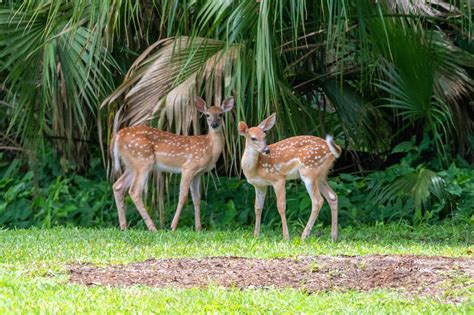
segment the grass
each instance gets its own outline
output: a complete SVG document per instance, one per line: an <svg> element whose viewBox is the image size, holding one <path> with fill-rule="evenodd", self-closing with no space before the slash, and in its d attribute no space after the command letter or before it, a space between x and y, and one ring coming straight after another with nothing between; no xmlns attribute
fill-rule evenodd
<svg viewBox="0 0 474 315"><path fill-rule="evenodd" d="M250 230L192 232L188 229L182 229L175 233L163 231L154 234L141 230L132 230L121 232L115 229L81 229L73 228L0 230L0 313L101 313L156 312L191 313L221 312L240 313L270 312L277 313L352 313L356 312L373 313L451 313L455 312L468 313L474 310L474 298L457 305L433 298L408 297L389 290L380 290L369 292L342 292L334 291L308 295L304 291L291 289L281 290L274 289L256 290L225 289L213 286L206 289L158 289L139 286L125 288L87 287L67 283L67 264L74 262L88 262L97 264L124 263L152 258L175 257L238 256L268 258L313 255L409 254L460 257L472 256L474 235L473 226L445 224L436 226L425 226L414 228L402 225L391 225L340 229L340 242L335 244L330 241L328 229L317 231L307 242L301 242L293 230L293 240L289 242L282 241L280 231L264 231L264 235L258 239L253 238Z"/></svg>

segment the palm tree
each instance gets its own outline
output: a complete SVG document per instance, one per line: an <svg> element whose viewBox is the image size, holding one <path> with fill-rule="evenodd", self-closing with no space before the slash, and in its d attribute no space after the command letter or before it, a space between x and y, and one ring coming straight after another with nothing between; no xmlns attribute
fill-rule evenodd
<svg viewBox="0 0 474 315"><path fill-rule="evenodd" d="M469 154L469 137L473 130L472 104L474 55L471 0L438 0L434 1L394 0L287 1L281 0L202 1L62 0L7 0L0 3L0 113L5 116L0 118L0 147L37 153L52 145L60 156L84 169L91 154L89 145L109 139L113 132L124 126L146 123L179 133L201 133L199 117L191 103L196 95L202 96L210 103L218 103L231 93L237 102L234 116L226 121L225 131L227 142L222 173L235 174L239 172L237 157L242 149L235 126L240 119L253 125L272 112L277 112L277 130L269 136L275 139L297 134L333 134L348 152L374 153L384 158L401 142L416 136L417 144L432 138L436 152L447 163L456 153ZM415 218L420 219L432 196L441 196L444 185L437 173L420 164L411 173L403 174L390 185L377 187L372 195L382 203L398 195L415 200Z"/></svg>
<svg viewBox="0 0 474 315"><path fill-rule="evenodd" d="M198 116L191 104L194 95L203 95L209 101L218 102L231 93L235 96L237 108L234 118L226 121L227 148L225 158L227 172L238 170L235 157L241 149L236 132L236 124L240 119L255 123L274 110L278 115L278 129L274 137L309 133L314 134L333 133L350 150L383 154L415 132L421 138L425 135L434 139L439 154L448 158L451 152L464 152L473 127L468 101L472 95L472 78L469 72L474 65L472 51L459 43L468 42L472 35L471 2L466 0L450 1L371 0L313 1L120 1L114 0L81 2L73 1L10 1L0 4L0 73L4 74L5 101L12 106L7 113L11 119L8 134L22 143L44 143L45 139L65 138L57 147L63 156L85 163L87 142L96 138L95 128L108 135L121 126L148 123L180 133L200 132ZM100 102L103 109L95 120Z"/></svg>
<svg viewBox="0 0 474 315"><path fill-rule="evenodd" d="M145 13L151 5L134 1L88 1L80 2L67 0L53 1L28 1L5 1L0 4L0 72L5 91L5 102L10 105L7 111L10 121L6 134L34 151L40 151L46 141L51 141L60 155L75 162L80 168L85 168L89 157L88 144L95 141L97 133L96 117L99 104L115 87L114 76L123 72L122 67L124 63L128 66L128 61L123 62L122 56L130 56L122 51L124 46L140 48L140 44L155 38L147 33L155 17Z"/></svg>
<svg viewBox="0 0 474 315"><path fill-rule="evenodd" d="M242 119L257 121L274 110L279 114L279 137L297 133L335 132L348 149L376 152L389 152L392 138L400 140L414 132L432 137L440 155L447 156L446 145L457 145L466 148L466 134L472 133L472 122L466 119L469 108L465 104L472 91L472 80L467 71L473 64L472 54L455 45L454 36L469 38L471 34L470 2L429 2L396 1L378 2L362 1L341 1L328 4L317 1L300 1L290 4L284 1L243 1L239 2L209 1L192 7L191 30L187 33L160 41L142 54L130 70L121 86L103 103L104 108L120 99L119 118L115 122L115 129L122 125L149 122L156 118L159 127L186 133L192 124L197 132L197 115L189 105L194 95L205 94L207 98L219 102L225 94L235 94L237 105L236 118L228 122L228 171L237 164L232 157L239 148L236 142L235 122ZM440 27L440 21L447 24Z"/></svg>

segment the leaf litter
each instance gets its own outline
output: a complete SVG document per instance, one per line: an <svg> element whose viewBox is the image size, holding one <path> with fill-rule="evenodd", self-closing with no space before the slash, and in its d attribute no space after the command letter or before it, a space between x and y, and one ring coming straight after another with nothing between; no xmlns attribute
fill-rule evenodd
<svg viewBox="0 0 474 315"><path fill-rule="evenodd" d="M436 256L396 255L367 255L365 256L323 256L269 259L235 257L171 258L163 259L151 259L141 262L102 266L84 263L70 265L70 282L89 286L98 285L122 287L134 285L142 285L161 288L204 288L213 285L229 288L289 288L300 289L309 294L317 292L334 290L343 291L347 290L368 291L379 289L391 289L414 296L426 296L442 298L452 302L464 301L474 290L474 258L452 258ZM451 292L463 292L460 294L451 294Z"/></svg>

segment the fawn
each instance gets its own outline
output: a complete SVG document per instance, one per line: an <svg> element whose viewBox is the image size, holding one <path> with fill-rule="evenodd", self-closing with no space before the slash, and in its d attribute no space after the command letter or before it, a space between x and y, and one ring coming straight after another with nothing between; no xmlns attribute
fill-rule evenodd
<svg viewBox="0 0 474 315"><path fill-rule="evenodd" d="M114 196L118 210L119 221L121 230L127 229L126 210L124 200L125 191L129 188L128 192L137 209L144 220L147 227L150 231L156 231L156 227L147 212L142 200L142 193L150 173L155 168L163 172L181 173L181 177L179 199L175 215L172 222L171 229L176 230L179 218L188 196L188 192L190 188L194 205L195 219L195 227L196 231L201 231L200 212L200 178L203 173L214 168L224 146L224 135L222 129L223 114L230 111L234 105L233 97L226 98L221 106L213 106L207 107L205 101L198 97L195 101L195 105L198 111L205 114L209 130L208 135L182 136L143 125L130 127L122 129L113 136L111 143L111 151L113 158L114 169L120 170L120 160L122 161L125 169L123 173L113 185Z"/></svg>
<svg viewBox="0 0 474 315"><path fill-rule="evenodd" d="M287 180L301 178L305 185L312 202L312 209L309 219L301 237L303 240L309 236L323 203L322 194L328 202L331 209L332 219L331 234L334 242L338 237L338 201L337 196L327 183L327 175L335 160L341 153L340 147L334 143L329 135L326 140L313 136L298 136L289 138L267 146L265 133L275 125L276 117L275 113L262 121L257 127L249 128L244 121L239 123L239 134L245 137L245 149L241 161L241 165L248 182L254 186L256 195L255 202L255 209L256 219L254 235L258 237L260 229L261 214L268 186L273 186L276 194L278 211L282 219L283 238L288 240L289 236L285 213L286 203L286 196L285 185Z"/></svg>

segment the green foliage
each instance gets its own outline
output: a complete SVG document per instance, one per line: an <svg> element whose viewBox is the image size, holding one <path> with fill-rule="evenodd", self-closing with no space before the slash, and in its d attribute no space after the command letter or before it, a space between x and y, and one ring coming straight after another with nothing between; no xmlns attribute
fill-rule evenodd
<svg viewBox="0 0 474 315"><path fill-rule="evenodd" d="M235 128L238 121L246 120L251 126L273 111L278 113L278 124L269 137L273 140L297 134L333 134L347 150L383 155L415 133L420 139L424 133L430 136L441 160L446 168L457 153L469 157L469 140L473 127L469 104L473 92L472 7L470 1L375 1L362 0L324 1L276 1L271 5L265 1L134 1L8 0L0 3L0 124L0 144L29 147L28 157L47 153L45 147L52 144L61 158L74 161L85 170L92 152L88 144L104 143L116 129L131 124L148 123L182 133L201 133L199 117L192 105L194 96L198 94L215 103L232 94L236 102L236 109L225 121L224 169L230 174L238 173L238 158L243 149Z"/></svg>
<svg viewBox="0 0 474 315"><path fill-rule="evenodd" d="M115 225L116 217L115 205L113 201L111 186L107 181L103 180L103 172L87 178L76 174L61 175L61 170L58 165L42 163L37 172L30 170L24 172L20 169L27 166L20 160L15 160L6 167L0 168L0 226L5 226L23 228L32 226L49 227L61 225L66 226L110 226ZM91 168L91 172L101 168L100 161L95 161L95 166Z"/></svg>
<svg viewBox="0 0 474 315"><path fill-rule="evenodd" d="M438 159L434 159L425 164L420 161L423 154L435 155L429 140L426 136L419 146L415 146L414 141L401 143L394 148L393 153L405 152L406 156L402 159L400 163L392 166L383 171L371 173L364 178L345 175L340 176L341 181L349 178L349 182L357 183L358 188L362 188L362 194L366 194L367 198L366 205L362 203L354 208L359 210L365 215L372 213L376 216L368 219L380 221L406 219L414 223L419 223L423 221L434 222L452 215L459 220L473 223L474 207L473 191L474 179L474 169L461 160L458 162L462 167L451 164L447 170L434 171L428 167L438 168L442 163ZM350 196L349 200L353 203L357 196Z"/></svg>
<svg viewBox="0 0 474 315"><path fill-rule="evenodd" d="M264 1L216 1L194 2L188 7L190 28L177 33L177 37L155 43L138 58L121 85L104 104L118 113L113 124L114 130L123 125L152 120L156 115L159 127L186 132L199 119L194 110L191 96L198 94L216 102L231 93L236 99L236 119L226 119L226 136L228 145L224 153L226 170L230 173L236 168L236 153L243 151L238 139L236 124L242 119L253 125L272 112L277 112L278 124L270 136L280 139L289 135L327 132L336 135L347 149L372 153L389 152L397 143L410 137L413 131L420 135L426 133L431 136L438 154L447 166L450 151L464 152L467 146L466 134L473 132L467 102L473 89L472 79L467 69L473 69L472 54L452 41L451 30L455 28L462 38L470 33L469 5L453 1L442 6L426 1L409 4L405 1L307 1L290 2L278 1L271 5ZM171 44L175 58L157 58L169 54ZM215 51L216 41L220 52L218 56L211 52Z"/></svg>
<svg viewBox="0 0 474 315"><path fill-rule="evenodd" d="M111 90L113 82L111 72L116 66L114 60L102 41L97 39L97 32L88 26L88 22L100 27L101 22L94 19L94 15L89 11L90 7L73 6L65 1L48 1L41 4L31 2L23 6L6 8L0 5L0 72L6 73L2 81L6 86L6 101L13 105L7 115L11 117L8 132L31 149L35 149L33 144L45 145L44 140L49 137L62 139L61 148L63 156L84 165L86 157L83 152L87 147L86 143L90 138L93 127L90 123L96 113L97 105Z"/></svg>
<svg viewBox="0 0 474 315"><path fill-rule="evenodd" d="M342 226L404 221L414 224L426 222L435 223L449 217L459 222L474 224L474 169L461 160L445 169L439 168L441 162L434 160L426 164L420 162L426 154L434 154L430 141L426 138L418 147L413 141L400 143L393 152L406 155L400 162L382 171L373 172L365 176L350 174L341 174L329 181L339 198L339 221ZM0 226L15 227L72 225L77 226L117 226L116 209L111 188L111 183L105 180L105 175L98 160L92 162L90 174L86 177L75 174L66 163L62 166L54 163L54 159L48 158L36 166L36 172L22 170L27 166L18 158L9 163L0 163ZM254 189L245 179L208 176L203 179L204 192L201 204L201 215L203 224L207 229L235 228L254 225ZM304 226L311 210L311 201L303 184L299 181L290 181L287 185L287 218L290 225L301 230ZM262 224L269 228L279 229L281 225L273 192L270 188L262 217ZM165 226L168 226L175 212L179 185L176 180L169 183L165 198ZM143 227L143 221L129 199L127 215L131 226ZM180 226L194 226L193 208L190 199L180 220ZM326 202L321 211L317 222L319 226L330 224L330 211ZM151 195L149 191L148 206L152 210ZM153 217L157 220L157 215L151 211Z"/></svg>

